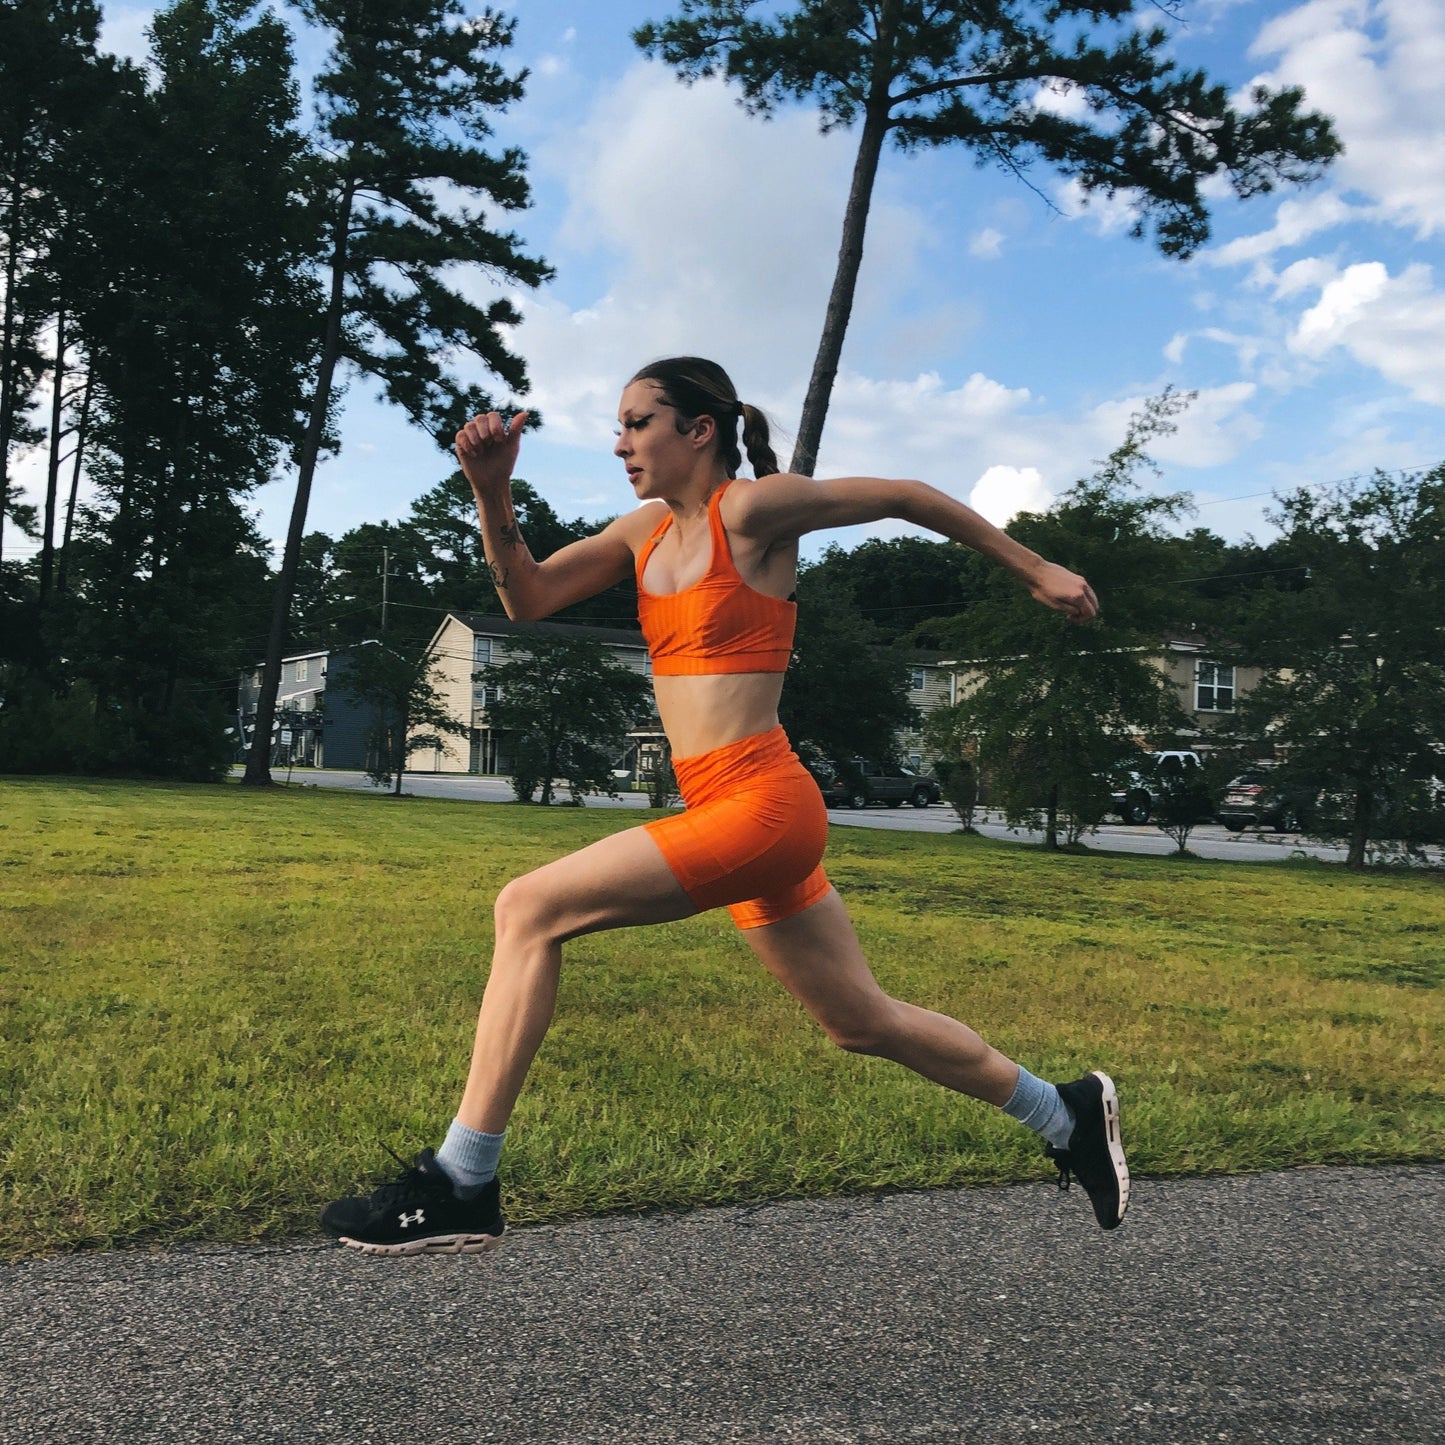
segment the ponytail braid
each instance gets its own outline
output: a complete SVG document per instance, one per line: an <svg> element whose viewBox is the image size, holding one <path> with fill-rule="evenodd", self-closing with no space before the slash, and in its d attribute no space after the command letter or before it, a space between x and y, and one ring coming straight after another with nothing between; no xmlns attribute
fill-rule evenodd
<svg viewBox="0 0 1445 1445"><path fill-rule="evenodd" d="M755 476L759 478L780 472L780 468L775 454L771 447L769 424L764 414L757 408L748 404L740 404L742 416L742 441Z"/></svg>

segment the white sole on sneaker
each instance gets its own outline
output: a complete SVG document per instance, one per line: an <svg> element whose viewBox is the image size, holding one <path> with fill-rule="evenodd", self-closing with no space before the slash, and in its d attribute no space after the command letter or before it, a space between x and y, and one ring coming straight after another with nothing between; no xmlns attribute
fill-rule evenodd
<svg viewBox="0 0 1445 1445"><path fill-rule="evenodd" d="M1122 1143L1120 1124L1120 1108L1116 1086L1110 1077L1102 1071L1096 1070L1091 1073L1101 1081L1106 1140L1111 1162L1119 1190L1118 1219L1122 1220L1128 1208L1130 1189L1130 1178Z"/></svg>
<svg viewBox="0 0 1445 1445"><path fill-rule="evenodd" d="M361 1241L345 1236L339 1238L340 1244L370 1255L406 1256L426 1254L475 1254L493 1249L502 1242L503 1235L469 1234L440 1235L392 1244L383 1244Z"/></svg>

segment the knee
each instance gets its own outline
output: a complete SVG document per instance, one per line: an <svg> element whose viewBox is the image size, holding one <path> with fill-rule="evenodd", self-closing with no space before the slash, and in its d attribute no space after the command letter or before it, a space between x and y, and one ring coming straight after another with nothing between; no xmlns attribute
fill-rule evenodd
<svg viewBox="0 0 1445 1445"><path fill-rule="evenodd" d="M527 874L509 881L497 895L494 906L494 917L497 941L511 940L520 937L536 938L548 934L548 920L552 912L545 890L538 882L535 874Z"/></svg>
<svg viewBox="0 0 1445 1445"><path fill-rule="evenodd" d="M895 1001L885 996L872 1006L854 1013L824 1020L823 1025L830 1041L847 1052L863 1055L888 1056L897 1032Z"/></svg>

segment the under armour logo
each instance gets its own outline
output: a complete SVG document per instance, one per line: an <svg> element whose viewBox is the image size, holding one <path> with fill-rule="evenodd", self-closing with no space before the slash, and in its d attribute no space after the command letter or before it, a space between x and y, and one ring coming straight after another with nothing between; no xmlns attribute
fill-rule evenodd
<svg viewBox="0 0 1445 1445"><path fill-rule="evenodd" d="M404 1212L399 1215L400 1227L406 1228L413 1224L419 1224L424 1223L425 1219L424 1211L419 1209L413 1214L409 1214Z"/></svg>

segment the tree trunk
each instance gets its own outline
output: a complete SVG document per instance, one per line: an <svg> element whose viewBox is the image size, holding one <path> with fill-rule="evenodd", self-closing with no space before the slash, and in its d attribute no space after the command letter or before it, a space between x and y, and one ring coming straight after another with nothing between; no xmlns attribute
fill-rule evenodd
<svg viewBox="0 0 1445 1445"><path fill-rule="evenodd" d="M5 286L3 324L0 328L0 560L3 560L4 523L9 500L9 454L12 436L15 381L15 348L16 312L18 301L16 287L22 219L20 167L11 167L15 180L11 195L9 232L5 268Z"/></svg>
<svg viewBox="0 0 1445 1445"><path fill-rule="evenodd" d="M1355 793L1351 833L1346 862L1347 870L1362 871L1365 866L1366 849L1370 832L1369 823L1373 800L1371 792L1363 788Z"/></svg>
<svg viewBox="0 0 1445 1445"><path fill-rule="evenodd" d="M1044 847L1049 850L1057 850L1059 845L1057 837L1058 815L1059 785L1055 782L1050 788L1046 810Z"/></svg>
<svg viewBox="0 0 1445 1445"><path fill-rule="evenodd" d="M73 524L92 394L93 371L88 368L76 433L76 442L73 460L73 466L58 566L56 588L58 596L66 595L68 588L68 566Z"/></svg>
<svg viewBox="0 0 1445 1445"><path fill-rule="evenodd" d="M38 598L40 610L44 610L50 589L54 564L54 530L60 460L61 427L65 371L64 356L66 346L65 327L66 317L63 307L57 315L54 372L54 392L52 400L48 461Z"/></svg>
<svg viewBox="0 0 1445 1445"><path fill-rule="evenodd" d="M339 208L331 266L331 289L316 385L298 467L297 488L276 593L254 731L243 782L253 786L270 786L270 737L280 679L282 659L299 561L311 486L326 422L333 379L340 350L348 256L349 227L356 182L348 179Z"/></svg>
<svg viewBox="0 0 1445 1445"><path fill-rule="evenodd" d="M825 316L824 325L799 424L798 433L790 465L791 472L813 476L824 425L854 299L863 252L866 224L883 143L890 126L886 84L881 94L873 95L866 110L845 216L837 266Z"/></svg>

